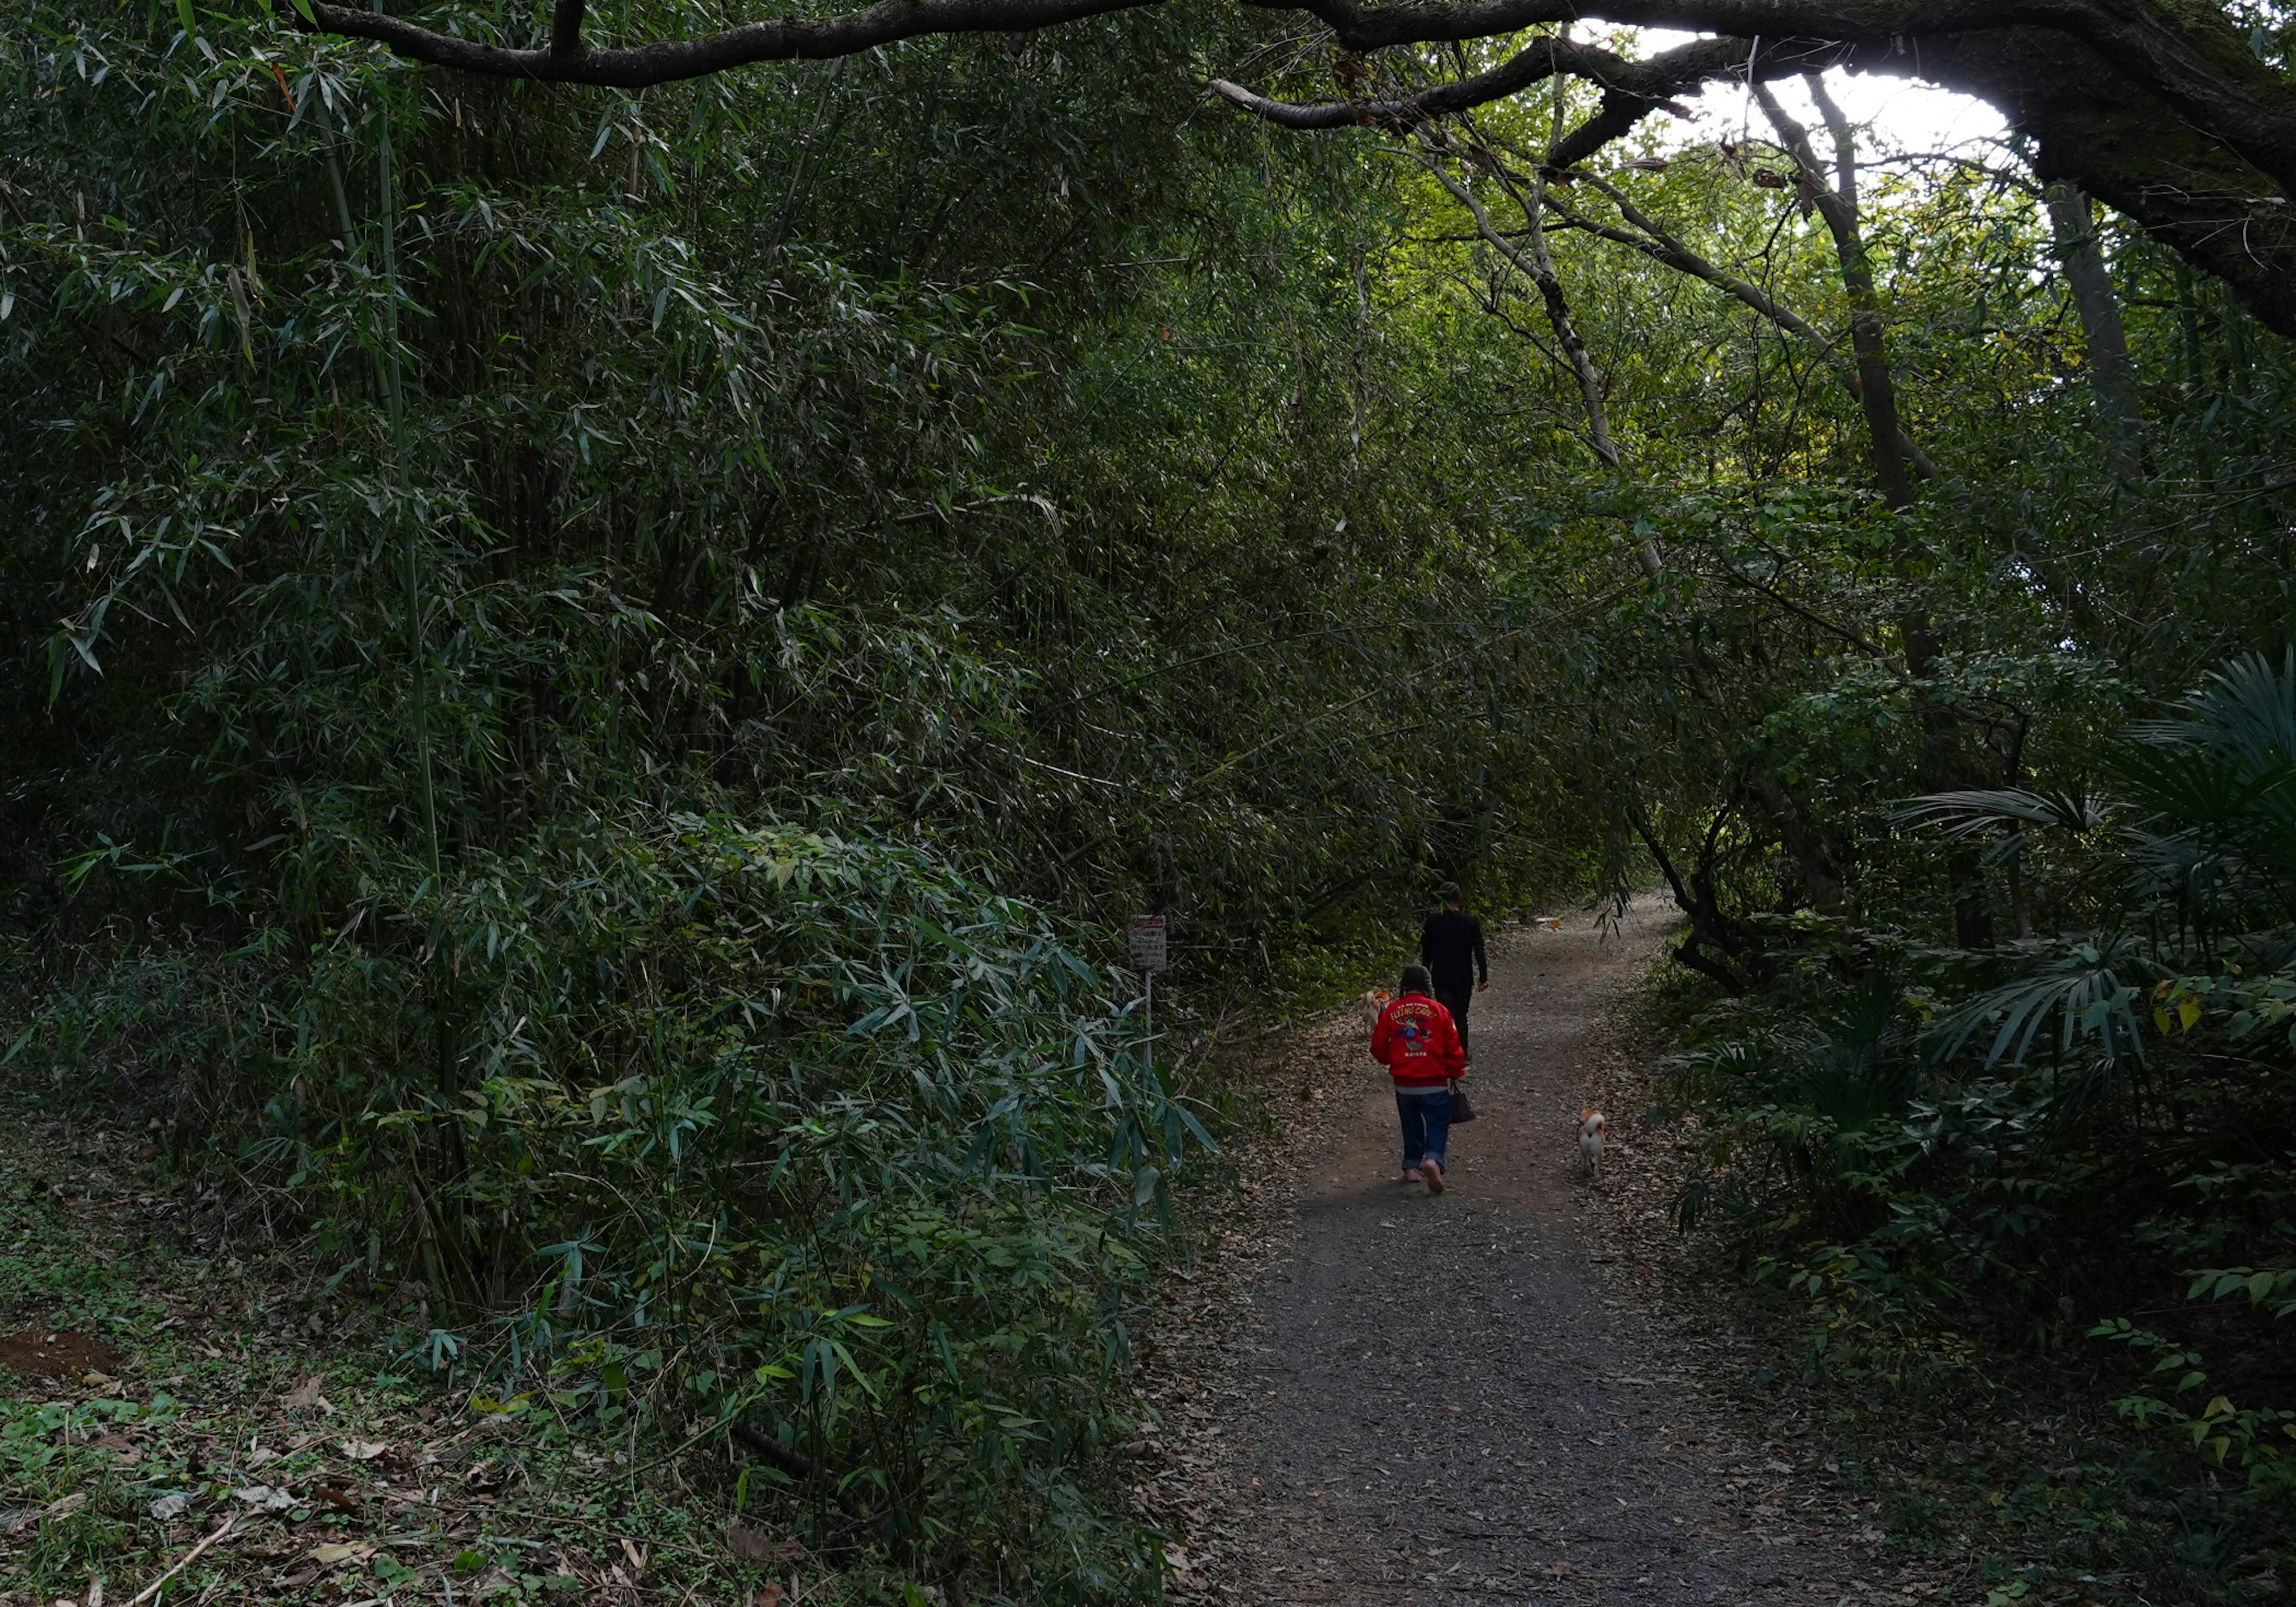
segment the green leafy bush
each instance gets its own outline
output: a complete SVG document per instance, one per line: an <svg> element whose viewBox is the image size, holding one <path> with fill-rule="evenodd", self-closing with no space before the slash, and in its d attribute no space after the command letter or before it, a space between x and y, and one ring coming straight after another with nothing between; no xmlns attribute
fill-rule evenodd
<svg viewBox="0 0 2296 1607"><path fill-rule="evenodd" d="M1059 941L1037 909L981 889L924 851L713 816L666 816L559 831L520 856L474 863L432 913L436 947L369 947L361 932L398 901L422 908L422 888L382 889L310 955L235 1002L243 1078L276 1091L240 1163L311 1205L351 1275L414 1275L434 1304L421 1358L476 1376L493 1410L542 1406L611 1432L634 1413L744 1431L816 1532L867 1531L945 1575L995 1577L1014 1593L1150 1589L1159 1567L1088 1495L1095 1454L1127 1437L1128 1316L1158 1254L1172 1172L1205 1130L1161 1082L1135 1011ZM71 1051L54 1005L42 1053ZM1011 1524L1032 1510L1038 1543L1013 1546Z"/></svg>
<svg viewBox="0 0 2296 1607"><path fill-rule="evenodd" d="M1891 1371L1939 1332L1989 1330L2043 1352L2085 1336L2127 1347L2148 1365L2115 1409L2269 1505L2295 1489L2296 1412L2280 1404L2296 1239L2286 1000L2296 996L2296 855L2289 850L2296 779L2296 656L2229 661L2160 717L2134 724L2099 754L2101 775L2028 789L1933 794L1901 810L1899 820L1989 846L1993 860L2087 861L2062 881L2104 921L1985 952L1867 940L1865 979L1846 993L1823 963L1781 970L1789 985L1715 1015L1677 1065L1682 1098L1706 1111L1710 1173L1684 1201L1686 1218L1727 1202L1756 1273L1812 1302L1814 1363ZM2123 1315L2150 1283L2189 1301L2181 1338Z"/></svg>

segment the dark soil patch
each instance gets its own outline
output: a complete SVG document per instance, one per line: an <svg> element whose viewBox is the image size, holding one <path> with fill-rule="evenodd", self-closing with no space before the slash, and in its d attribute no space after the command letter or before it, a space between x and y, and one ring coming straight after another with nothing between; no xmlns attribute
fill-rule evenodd
<svg viewBox="0 0 2296 1607"><path fill-rule="evenodd" d="M30 1327L0 1341L0 1367L26 1377L42 1378L62 1382L76 1382L90 1371L115 1376L123 1360L117 1349L94 1337L68 1330L54 1332Z"/></svg>

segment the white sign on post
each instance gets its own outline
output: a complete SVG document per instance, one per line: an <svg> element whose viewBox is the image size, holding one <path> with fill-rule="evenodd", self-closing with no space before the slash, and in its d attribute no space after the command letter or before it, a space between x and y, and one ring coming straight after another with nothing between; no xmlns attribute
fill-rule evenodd
<svg viewBox="0 0 2296 1607"><path fill-rule="evenodd" d="M1129 955L1134 969L1151 973L1167 968L1167 920L1163 915L1132 917L1129 930Z"/></svg>

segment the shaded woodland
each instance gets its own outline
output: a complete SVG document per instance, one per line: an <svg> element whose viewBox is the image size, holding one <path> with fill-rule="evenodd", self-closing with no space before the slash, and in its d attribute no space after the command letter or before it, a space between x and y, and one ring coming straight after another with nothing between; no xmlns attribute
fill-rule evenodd
<svg viewBox="0 0 2296 1607"><path fill-rule="evenodd" d="M1128 1333L1158 1269L1186 1252L1174 1193L1254 1111L1221 1060L1221 1021L1357 987L1439 881L1458 878L1492 911L1664 886L1685 915L1651 1008L1679 1038L1677 1115L1708 1161L1679 1218L1803 1315L1811 1372L1926 1390L1985 1350L2081 1360L2159 1453L2153 1488L2212 1537L2175 1588L2218 1593L2232 1550L2284 1546L2296 1482L2296 574L2294 20L2278 4L1747 5L1189 7L932 0L712 35L697 10L125 6L8 0L0 42L0 588L7 635L8 1077L155 1117L168 1164L252 1200L348 1288L390 1304L406 1365L664 1455L704 1423L748 1447L777 1522L971 1601L1154 1599L1167 1570L1110 1457L1134 1432ZM1842 75L1890 72L1984 97L2012 132L1950 152L1906 150L1841 109ZM1144 909L1170 915L1177 966L1150 1037L1117 929ZM1731 128L1684 102L1746 91Z"/></svg>

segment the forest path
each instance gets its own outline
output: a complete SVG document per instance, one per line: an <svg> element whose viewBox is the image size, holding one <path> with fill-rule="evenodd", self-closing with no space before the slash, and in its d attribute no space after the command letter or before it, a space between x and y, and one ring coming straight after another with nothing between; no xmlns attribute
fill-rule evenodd
<svg viewBox="0 0 2296 1607"><path fill-rule="evenodd" d="M1515 1602L1833 1603L1898 1585L1862 1584L1843 1535L1810 1532L1808 1500L1774 1477L1789 1468L1718 1400L1733 1373L1726 1319L1662 1313L1628 1282L1604 1283L1607 1201L1585 1177L1574 1138L1578 1111L1604 1078L1605 1013L1677 916L1658 899L1642 899L1607 933L1588 918L1507 935L1493 946L1493 988L1477 996L1471 1017L1477 1120L1453 1134L1449 1192L1438 1198L1401 1182L1393 1099L1354 1021L1325 1029L1299 1052L1301 1109L1337 1102L1252 1180L1264 1202L1224 1242L1259 1242L1198 1275L1205 1286L1157 1334L1162 1408L1174 1427L1163 1445L1165 1520L1195 1549L1178 1550L1183 1595L1232 1603L1334 1607Z"/></svg>

